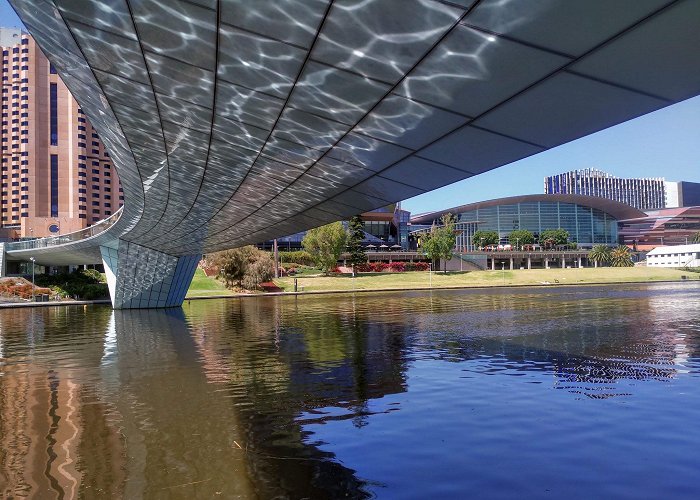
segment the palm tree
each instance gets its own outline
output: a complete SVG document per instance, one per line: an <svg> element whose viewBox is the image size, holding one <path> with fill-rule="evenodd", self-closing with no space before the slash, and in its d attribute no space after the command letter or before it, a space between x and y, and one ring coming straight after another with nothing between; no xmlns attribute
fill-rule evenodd
<svg viewBox="0 0 700 500"><path fill-rule="evenodd" d="M611 251L611 262L612 266L617 267L634 267L632 260L630 249L624 245L620 245Z"/></svg>
<svg viewBox="0 0 700 500"><path fill-rule="evenodd" d="M609 247L605 245L595 245L588 254L588 258L594 260L594 267L597 268L599 263L604 264L609 263L611 259L611 252Z"/></svg>

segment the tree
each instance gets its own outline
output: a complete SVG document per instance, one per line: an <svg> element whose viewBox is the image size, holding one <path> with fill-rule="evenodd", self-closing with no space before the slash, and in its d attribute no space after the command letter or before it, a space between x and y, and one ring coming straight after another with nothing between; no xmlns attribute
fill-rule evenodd
<svg viewBox="0 0 700 500"><path fill-rule="evenodd" d="M261 283L272 279L274 272L274 263L270 254L260 250L253 246L247 246L208 254L206 258L207 265L218 269L218 273L229 289L235 285L250 290L258 289Z"/></svg>
<svg viewBox="0 0 700 500"><path fill-rule="evenodd" d="M490 245L494 245L498 244L500 238L498 232L495 231L479 230L474 233L472 237L472 241L473 245L479 248Z"/></svg>
<svg viewBox="0 0 700 500"><path fill-rule="evenodd" d="M350 263L353 269L353 276L355 272L355 266L366 263L368 259L362 244L365 235L363 222L360 216L356 215L350 219L348 226L348 248L350 255Z"/></svg>
<svg viewBox="0 0 700 500"><path fill-rule="evenodd" d="M556 245L567 245L569 238L569 232L561 228L556 229L550 229L544 230L540 233L539 238L539 243L546 247L550 247Z"/></svg>
<svg viewBox="0 0 700 500"><path fill-rule="evenodd" d="M609 247L605 245L595 245L588 254L588 258L594 260L594 267L598 268L598 264L608 264L611 260L611 251Z"/></svg>
<svg viewBox="0 0 700 500"><path fill-rule="evenodd" d="M613 267L632 267L633 265L632 258L630 250L627 246L623 245L619 245L611 251L611 255L610 262Z"/></svg>
<svg viewBox="0 0 700 500"><path fill-rule="evenodd" d="M700 231L699 231L693 234L691 241L693 243L700 243Z"/></svg>
<svg viewBox="0 0 700 500"><path fill-rule="evenodd" d="M330 273L337 265L338 260L345 247L348 235L341 221L309 230L302 241L302 245L305 250L311 254L316 266L320 267L326 274Z"/></svg>
<svg viewBox="0 0 700 500"><path fill-rule="evenodd" d="M517 249L521 248L525 244L531 244L535 242L533 233L527 230L515 230L510 233L508 239L509 243Z"/></svg>
<svg viewBox="0 0 700 500"><path fill-rule="evenodd" d="M455 227L456 217L449 213L442 216L440 226L433 225L429 233L423 236L423 253L434 262L442 259L444 272L446 272L446 264L453 256L453 251L456 241Z"/></svg>

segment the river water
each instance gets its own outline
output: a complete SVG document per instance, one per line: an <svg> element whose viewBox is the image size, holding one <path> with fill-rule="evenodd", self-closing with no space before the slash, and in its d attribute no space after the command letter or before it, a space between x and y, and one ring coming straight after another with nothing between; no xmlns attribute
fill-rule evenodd
<svg viewBox="0 0 700 500"><path fill-rule="evenodd" d="M385 293L187 301L182 309L116 311L102 305L0 310L0 498L365 498L698 498L700 457L700 284L685 283L608 286Z"/></svg>

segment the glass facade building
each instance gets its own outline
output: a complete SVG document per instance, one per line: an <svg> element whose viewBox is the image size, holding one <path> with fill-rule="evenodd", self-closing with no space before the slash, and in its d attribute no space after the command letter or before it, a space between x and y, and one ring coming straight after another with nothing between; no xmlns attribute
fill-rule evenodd
<svg viewBox="0 0 700 500"><path fill-rule="evenodd" d="M448 210L419 216L412 219L412 226L427 224L438 223L442 214L449 212L455 215L459 223L475 223L479 230L497 231L502 243L506 243L510 233L516 230L529 230L537 238L543 230L563 228L569 233L570 241L578 243L581 247L589 247L599 243L612 245L618 243L618 221L631 213L643 213L633 208L610 200L604 200L594 197L575 195L528 195L465 205Z"/></svg>

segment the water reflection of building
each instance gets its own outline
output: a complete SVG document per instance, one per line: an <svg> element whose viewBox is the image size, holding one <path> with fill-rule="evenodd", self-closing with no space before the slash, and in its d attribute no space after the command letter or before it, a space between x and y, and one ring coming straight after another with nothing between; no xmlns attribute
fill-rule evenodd
<svg viewBox="0 0 700 500"><path fill-rule="evenodd" d="M7 498L26 496L37 498L69 498L88 497L95 492L112 497L122 496L125 477L123 471L125 457L119 430L109 419L109 405L100 400L94 385L86 382L84 370L79 366L66 366L46 356L58 347L79 351L79 358L94 361L101 356L100 344L62 345L70 338L70 324L76 309L58 308L54 310L21 310L3 311L0 315L0 336L5 346L5 365L0 367L0 496ZM105 315L93 314L91 323L99 328ZM24 364L25 357L31 355L36 361L30 367ZM52 324L52 329L39 328L41 335L35 328L44 324Z"/></svg>
<svg viewBox="0 0 700 500"><path fill-rule="evenodd" d="M668 324L668 318L676 317L681 324L683 315L668 312L669 305L659 308L658 301L672 303L666 298L661 299L636 291L633 284L629 290L619 292L619 298L611 296L611 292L592 289L579 291L576 302L565 297L554 301L551 290L524 290L505 294L498 291L487 291L434 294L434 305L422 299L423 305L413 302L412 318L417 338L408 340L410 345L419 345L432 357L448 361L475 361L466 371L488 369L489 373L520 374L543 372L553 375L553 387L593 398L604 398L626 394L626 384L631 381L669 381L687 370L679 361L692 356L686 336L680 335L676 326ZM660 316L652 328L649 322L656 312ZM542 311L543 294L547 301L547 313ZM489 361L485 368L480 362L485 359Z"/></svg>

